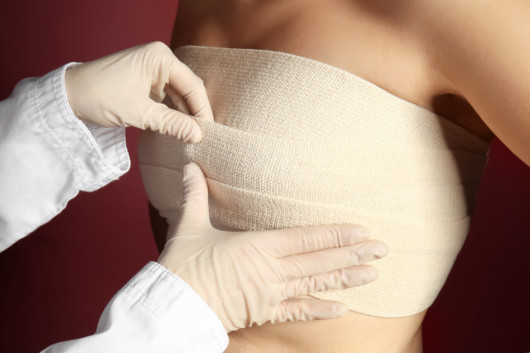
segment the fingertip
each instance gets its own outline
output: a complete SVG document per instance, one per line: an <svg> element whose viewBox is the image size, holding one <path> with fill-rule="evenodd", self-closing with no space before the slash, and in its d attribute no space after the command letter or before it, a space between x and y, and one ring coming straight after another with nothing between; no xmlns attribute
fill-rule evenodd
<svg viewBox="0 0 530 353"><path fill-rule="evenodd" d="M207 109L202 109L201 111L196 113L195 116L209 121L214 122L214 119L213 114L211 108L205 108ZM204 111L205 110L207 111Z"/></svg>
<svg viewBox="0 0 530 353"><path fill-rule="evenodd" d="M191 162L183 166L183 172L184 176L187 176L199 171L201 171L199 166L196 163L192 162Z"/></svg>
<svg viewBox="0 0 530 353"><path fill-rule="evenodd" d="M182 178L184 199L188 196L195 200L200 200L200 202L207 201L208 195L208 191L204 175L200 167L192 162L187 164L183 168L183 174ZM206 205L206 210L208 207Z"/></svg>
<svg viewBox="0 0 530 353"><path fill-rule="evenodd" d="M181 140L185 143L189 143L193 144L198 143L202 141L202 131L200 127L196 121L194 121L195 117L189 117L190 122L189 120L183 124L179 121L175 122L175 126L174 130L171 135L172 135L176 138Z"/></svg>
<svg viewBox="0 0 530 353"><path fill-rule="evenodd" d="M332 305L332 311L337 317L341 317L345 315L348 311L348 309L345 304L337 302Z"/></svg>
<svg viewBox="0 0 530 353"><path fill-rule="evenodd" d="M305 300L305 302L308 306L306 316L309 319L323 320L334 319L339 318L345 315L349 311L346 305L340 302L318 299L315 300Z"/></svg>
<svg viewBox="0 0 530 353"><path fill-rule="evenodd" d="M184 183L191 177L191 176L190 164L186 164L183 168L183 175L182 179Z"/></svg>
<svg viewBox="0 0 530 353"><path fill-rule="evenodd" d="M370 266L367 270L367 281L370 282L375 281L378 277L379 273L377 269L375 267Z"/></svg>
<svg viewBox="0 0 530 353"><path fill-rule="evenodd" d="M202 133L201 129L197 127L196 129L194 126L193 130L190 135L186 136L186 137L184 140L185 143L189 143L194 144L198 143L202 141Z"/></svg>
<svg viewBox="0 0 530 353"><path fill-rule="evenodd" d="M374 248L374 254L377 259L380 259L384 257L388 254L388 248L386 244L380 241L377 241L378 245Z"/></svg>
<svg viewBox="0 0 530 353"><path fill-rule="evenodd" d="M374 281L378 278L379 274L378 270L375 267L367 265L361 265L357 266L354 266L346 269L351 277L352 283L359 286L358 279L360 278L362 284L366 284Z"/></svg>

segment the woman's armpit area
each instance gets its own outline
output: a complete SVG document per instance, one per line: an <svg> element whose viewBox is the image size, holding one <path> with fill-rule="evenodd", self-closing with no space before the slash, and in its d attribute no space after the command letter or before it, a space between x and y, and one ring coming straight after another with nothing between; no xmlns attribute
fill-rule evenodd
<svg viewBox="0 0 530 353"><path fill-rule="evenodd" d="M315 353L319 352L340 353L377 353L381 352L390 353L421 353L421 325L426 311L414 315L398 318L384 318L369 316L354 312L349 312L342 318L330 320L317 320L306 322L288 322L273 325L269 323L229 333L230 342L226 352L231 353L275 352L282 353Z"/></svg>

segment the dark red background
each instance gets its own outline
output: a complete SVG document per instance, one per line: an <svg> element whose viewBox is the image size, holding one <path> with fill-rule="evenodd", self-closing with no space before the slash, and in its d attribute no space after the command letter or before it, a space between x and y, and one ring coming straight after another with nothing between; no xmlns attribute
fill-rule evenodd
<svg viewBox="0 0 530 353"><path fill-rule="evenodd" d="M136 161L136 144L140 132L128 129L128 143L133 165L131 172L118 181L95 193L83 193L71 202L62 214L0 255L0 352L36 352L55 342L91 334L95 330L100 313L113 294L148 261L156 259L157 253L149 225L146 196L143 190ZM528 282L530 278L530 169L520 162L499 142L495 140L479 194L479 201L469 238L441 295L429 313L424 326L425 352L526 352L530 350L530 286ZM0 99L7 97L18 80L30 76L39 76L69 61L87 61L134 45L156 40L169 42L178 2L174 0L96 0L88 2L60 0L38 1L14 1L0 2Z"/></svg>

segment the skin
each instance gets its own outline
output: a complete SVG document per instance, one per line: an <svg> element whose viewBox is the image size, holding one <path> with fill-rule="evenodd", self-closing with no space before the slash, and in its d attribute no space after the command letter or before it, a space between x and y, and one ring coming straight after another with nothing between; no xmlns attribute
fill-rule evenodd
<svg viewBox="0 0 530 353"><path fill-rule="evenodd" d="M530 3L521 0L505 2L487 0L445 1L365 0L225 0L181 0L173 35L172 48L188 44L223 47L267 49L286 52L314 59L348 71L373 83L393 94L445 117L489 142L495 133L526 165L530 163L530 65L530 21ZM350 312L345 317L333 320L277 324L249 328L231 333L228 352L361 352L410 353L421 352L421 324L426 312L402 318L381 318ZM165 232L159 231L158 238L164 238Z"/></svg>

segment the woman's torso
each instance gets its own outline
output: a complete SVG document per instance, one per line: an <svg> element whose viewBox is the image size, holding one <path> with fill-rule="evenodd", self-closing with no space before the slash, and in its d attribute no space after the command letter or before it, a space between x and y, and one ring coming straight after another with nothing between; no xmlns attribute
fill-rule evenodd
<svg viewBox="0 0 530 353"><path fill-rule="evenodd" d="M388 1L304 0L272 0L264 1L234 0L220 2L211 0L181 0L172 43L173 48L188 44L207 46L266 49L291 53L320 61L353 73L406 100L442 115L485 139L491 139L491 133L465 100L451 93L449 86L431 65L424 43L425 39L420 34L422 26L419 10L405 2ZM300 323L288 323L249 328L231 333L229 352L421 352L421 325L425 312L402 318L380 318L349 312L345 317L337 320Z"/></svg>

